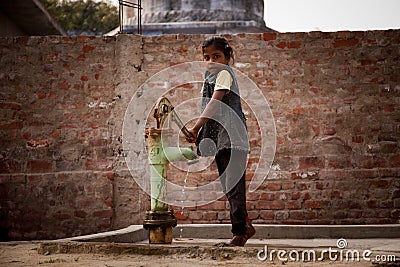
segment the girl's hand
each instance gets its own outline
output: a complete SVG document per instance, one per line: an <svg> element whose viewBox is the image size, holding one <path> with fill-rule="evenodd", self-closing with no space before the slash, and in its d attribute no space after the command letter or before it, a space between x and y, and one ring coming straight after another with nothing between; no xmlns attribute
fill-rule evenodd
<svg viewBox="0 0 400 267"><path fill-rule="evenodd" d="M187 137L185 136L187 142L191 143L195 143L197 139L198 131L193 128L187 130L194 136L192 137Z"/></svg>

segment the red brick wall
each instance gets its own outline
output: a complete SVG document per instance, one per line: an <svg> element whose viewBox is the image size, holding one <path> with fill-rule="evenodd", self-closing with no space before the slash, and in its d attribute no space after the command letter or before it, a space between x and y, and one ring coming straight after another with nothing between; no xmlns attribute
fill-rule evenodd
<svg viewBox="0 0 400 267"><path fill-rule="evenodd" d="M205 36L197 35L177 35L146 37L120 35L116 37L32 37L0 38L0 217L1 239L43 239L93 233L142 223L143 215L148 206L148 197L138 188L125 166L121 144L122 119L132 94L147 78L162 69L177 63L201 59L199 46ZM279 169L272 171L258 190L248 194L248 207L251 218L258 223L291 224L374 224L399 223L400 209L400 125L400 31L274 34L251 34L227 35L236 54L236 66L256 83L269 101L275 119L277 135L277 148L274 163ZM180 223L229 223L227 201L221 199L209 205L185 210ZM250 118L249 127L253 151L257 151L260 140L253 133L258 129L254 118ZM257 161L256 154L250 154L248 178L252 176L252 165ZM184 174L175 172L172 179L181 179ZM172 103L179 103L177 96L170 96ZM202 176L216 175L214 169Z"/></svg>
<svg viewBox="0 0 400 267"><path fill-rule="evenodd" d="M113 215L113 153L111 143L110 122L112 118L112 101L115 86L112 78L115 74L115 63L114 52L115 38L103 38L79 37L75 38L57 37L22 37L1 39L0 97L1 127L0 171L1 183L1 228L7 230L9 239L33 239L56 238L93 232L110 229Z"/></svg>

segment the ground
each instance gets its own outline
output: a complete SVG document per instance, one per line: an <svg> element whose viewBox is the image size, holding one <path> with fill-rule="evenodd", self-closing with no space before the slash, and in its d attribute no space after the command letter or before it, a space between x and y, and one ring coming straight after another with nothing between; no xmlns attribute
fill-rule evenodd
<svg viewBox="0 0 400 267"><path fill-rule="evenodd" d="M45 266L68 267L72 266L87 267L116 267L163 266L180 267L189 266L193 267L198 266L287 266L354 266L379 266L370 262L344 262L340 263L327 260L316 262L289 262L285 263L276 261L272 262L262 261L258 260L257 257L250 257L240 254L237 256L234 252L224 253L218 256L213 256L207 253L207 249L203 253L193 253L189 251L183 253L164 255L147 255L131 253L72 253L60 253L48 252L40 253L41 242L6 242L0 244L0 266L8 267L31 266ZM191 250L199 250L199 247L195 246ZM382 266L400 266L398 265L379 265ZM244 250L237 250L239 252Z"/></svg>

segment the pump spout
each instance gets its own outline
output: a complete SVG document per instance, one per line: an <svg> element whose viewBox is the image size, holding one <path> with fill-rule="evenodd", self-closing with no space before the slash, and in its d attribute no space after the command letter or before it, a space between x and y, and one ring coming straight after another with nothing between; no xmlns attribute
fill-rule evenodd
<svg viewBox="0 0 400 267"><path fill-rule="evenodd" d="M164 149L164 153L169 162L180 161L189 161L193 160L197 158L197 155L196 155L191 147L189 148L169 147L165 147Z"/></svg>

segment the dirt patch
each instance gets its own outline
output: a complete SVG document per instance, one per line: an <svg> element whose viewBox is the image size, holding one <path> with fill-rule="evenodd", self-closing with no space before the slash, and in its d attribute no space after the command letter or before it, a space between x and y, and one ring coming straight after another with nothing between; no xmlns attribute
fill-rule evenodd
<svg viewBox="0 0 400 267"><path fill-rule="evenodd" d="M331 261L300 263L296 262L260 262L254 254L254 248L233 248L199 247L197 246L178 249L174 247L163 249L160 247L152 247L151 250L142 249L142 251L136 249L132 249L127 250L128 246L124 244L110 244L104 243L88 244L86 243L70 245L66 245L54 244L50 246L45 242L10 242L8 243L0 243L0 266L14 267L39 266L45 266L68 267L72 266L99 267L132 267L169 266L173 267L200 266L272 266L297 266L301 265L314 266L371 266L371 263L359 262L345 263L331 262ZM109 249L116 246L116 249ZM150 255L145 254L151 251Z"/></svg>

